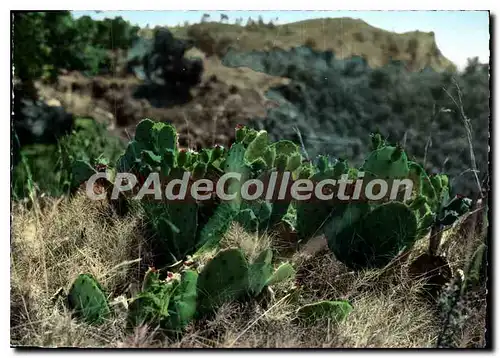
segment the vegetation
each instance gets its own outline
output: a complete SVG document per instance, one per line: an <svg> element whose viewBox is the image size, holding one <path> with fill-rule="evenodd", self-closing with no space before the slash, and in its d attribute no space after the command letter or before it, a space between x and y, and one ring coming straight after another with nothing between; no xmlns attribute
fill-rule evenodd
<svg viewBox="0 0 500 358"><path fill-rule="evenodd" d="M120 18L97 21L85 16L74 20L68 11L14 13L14 118L12 136L11 345L96 347L403 347L485 347L488 207L488 67L473 59L463 73L454 72L437 47L433 33L392 34L351 19L322 19L285 25L249 20L246 26L229 24L225 15L215 24L206 13L201 24L172 28L139 29ZM355 179L363 171L366 179L410 179L415 184L409 199L399 195L392 200L347 202L308 200L246 200L238 194L245 179L281 179L287 170L294 179ZM110 132L106 123L70 114L38 96L39 83L55 86L63 70L78 71L98 79L86 78L85 90L101 92L99 100L111 99L116 121L122 101L137 119L145 117L142 105L150 101L152 117L126 129L127 143ZM228 202L212 196L204 201L135 200L125 192L111 200L117 172L134 173L142 186L150 172L171 179L190 173L190 183L201 178L214 182L228 172L242 175L240 182L229 182L228 192L237 194ZM268 98L280 105L268 110L266 119L256 118L234 129L216 112L207 111L210 105L223 107L251 95L249 72L226 68L224 74L238 73L245 86L225 86L213 71L202 77L204 68L220 63L229 67L245 67L290 81L268 92ZM195 122L194 137L207 128L201 121L213 121L214 132L229 129L228 148L217 145L220 136L197 150L190 149L182 128L170 117L177 109L187 123ZM196 96L210 95L190 113L176 104L168 116L156 115L166 103L185 103L191 99L191 88ZM81 189L91 175L101 171L108 175L94 184L94 191L107 194L102 201L91 201ZM126 81L119 85L103 75L119 73L124 76L136 75L129 94ZM191 59L185 53L195 46L211 59ZM116 71L118 61L126 71Z"/></svg>
<svg viewBox="0 0 500 358"><path fill-rule="evenodd" d="M73 174L75 163L80 159L95 165L99 163L103 164L116 161L125 146L120 139L110 135L103 124L96 123L93 119L85 118L77 118L73 130L68 134L62 137L54 144L34 144L23 146L18 154L19 158L14 164L11 186L13 199L17 200L29 197L33 189L37 192L56 197L67 194L74 190L73 181Z"/></svg>
<svg viewBox="0 0 500 358"><path fill-rule="evenodd" d="M109 52L116 49L127 49L137 40L139 27L132 25L120 17L99 21L93 20L87 15L74 20L69 11L47 11L43 12L24 12L14 13L13 23L15 76L22 81L31 81L45 75L54 79L60 69L80 71L91 74L111 72Z"/></svg>
<svg viewBox="0 0 500 358"><path fill-rule="evenodd" d="M453 180L457 193L468 194L478 190L473 170L479 170L478 175L483 176L487 173L488 161L488 148L484 145L489 139L489 82L488 67L472 59L463 73L438 72L428 69L418 72L409 72L404 63L398 62L379 68L371 68L363 58L358 57L342 60L332 51L317 51L304 46L289 50L255 51L247 53L232 51L224 57L223 64L233 67L246 67L275 76L290 78L291 83L269 90L268 97L280 105L269 110L265 119L257 118L249 123L257 128L267 130L273 140L285 138L302 143L307 153L313 157L319 154L329 154L336 158L349 158L359 165L368 146L368 142L361 140L373 132L380 132L391 142L400 142L429 173L446 172ZM470 155L470 147L474 148L474 159Z"/></svg>
<svg viewBox="0 0 500 358"><path fill-rule="evenodd" d="M143 210L147 225L153 234L152 246L155 265L162 265L160 270L150 268L145 274L141 289L137 295L126 299L128 328L145 324L162 327L165 334L182 334L191 321L210 317L226 304L262 296L270 287L296 278L296 268L288 262L273 261L273 251L267 247L250 253L241 247L233 246L224 239L234 221L247 231L272 232L288 212L297 213L288 222L297 222L297 248L304 247L318 232L323 232L336 259L357 270L383 267L392 262L397 262L400 254L409 252L417 240L424 238L435 225L451 225L469 210L471 200L459 197L450 200L449 182L445 175L429 177L419 165L408 160L402 148L388 146L379 135L373 135L373 150L361 168L372 178L397 179L411 177L418 182L409 200L381 203L342 203L322 202L315 205L305 202L282 203L277 201L243 201L239 195L232 201L209 205L194 201L177 203L163 199L163 203L141 202L131 210ZM136 135L116 164L117 170L145 176L154 171L173 178L185 171L193 172L192 179L213 177L229 171L238 171L245 178L262 178L272 172L292 171L297 178L339 178L341 174L355 173L357 169L349 167L345 161L338 161L331 166L327 157L319 157L314 163L303 161L298 146L288 141L269 142L266 132L243 127L236 128L236 141L228 151L218 147L204 149L201 153L178 151L176 131L171 125L145 120L137 126ZM84 321L102 325L112 314L103 298L104 292L100 285L90 274L82 274L76 279L68 296L71 307ZM357 309L346 300L312 302L298 308L296 319L310 322L329 317L338 323L348 318L350 312ZM113 168L108 166L108 183L104 187L110 194L113 189ZM165 254L174 260L164 264L160 260ZM378 235L368 240L367 232Z"/></svg>

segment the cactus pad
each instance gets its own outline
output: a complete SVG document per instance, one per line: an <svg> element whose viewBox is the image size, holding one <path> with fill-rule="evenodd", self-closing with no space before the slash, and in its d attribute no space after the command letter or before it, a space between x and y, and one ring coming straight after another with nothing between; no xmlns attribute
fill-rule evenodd
<svg viewBox="0 0 500 358"><path fill-rule="evenodd" d="M177 331L184 329L187 326L194 316L196 312L197 302L197 285L198 275L196 271L189 270L183 272L181 276L181 281L179 285L175 287L171 297L168 310L169 315L164 324L167 328Z"/></svg>
<svg viewBox="0 0 500 358"><path fill-rule="evenodd" d="M73 309L76 316L92 324L102 324L106 318L110 313L110 309L105 295L102 288L92 275L88 274L80 274L72 285L68 295L68 302L70 309Z"/></svg>
<svg viewBox="0 0 500 358"><path fill-rule="evenodd" d="M228 249L221 252L205 265L198 278L197 291L199 299L198 303L200 314L212 312L223 304L240 298L246 294L249 286L248 267L248 263L241 251L238 249Z"/></svg>
<svg viewBox="0 0 500 358"><path fill-rule="evenodd" d="M379 206L362 216L358 216L367 208L362 209L354 216L347 217L345 212L343 226L337 224L337 234L332 235L331 231L326 231L329 245L337 258L348 266L354 268L375 268L385 266L404 249L409 249L417 238L417 220L415 214L404 204L397 202L391 202ZM348 219L352 222L344 222Z"/></svg>

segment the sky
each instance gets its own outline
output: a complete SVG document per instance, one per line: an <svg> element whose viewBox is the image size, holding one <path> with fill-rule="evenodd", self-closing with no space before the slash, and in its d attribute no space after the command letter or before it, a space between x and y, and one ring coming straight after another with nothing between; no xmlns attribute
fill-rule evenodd
<svg viewBox="0 0 500 358"><path fill-rule="evenodd" d="M196 11L189 11L72 11L75 17L88 15L95 19L103 19L107 17L121 16L132 23L144 27L149 24L150 28L158 25L173 26L186 22L192 23L199 22L204 13L209 13L212 21L219 21L221 12L229 16L229 23L234 23L235 19L242 17L245 23L249 17L256 19L260 16L267 22L271 20L276 23L281 24L317 18L328 18L345 17L358 18L375 27L399 33L418 30L425 32L434 31L437 44L443 55L456 64L459 69L463 69L467 63L467 58L478 57L481 63L489 63L489 15L487 11Z"/></svg>

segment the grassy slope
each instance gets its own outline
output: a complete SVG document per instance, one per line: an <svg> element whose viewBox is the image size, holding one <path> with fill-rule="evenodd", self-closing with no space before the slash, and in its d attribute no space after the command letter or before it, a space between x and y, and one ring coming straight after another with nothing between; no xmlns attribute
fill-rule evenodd
<svg viewBox="0 0 500 358"><path fill-rule="evenodd" d="M197 24L189 27L175 27L171 29L175 36L186 38L195 35L199 47L204 47L199 42L209 34L215 42L224 42L234 46L241 51L262 50L269 49L274 46L285 49L299 45L308 44L320 50L333 50L341 59L357 55L365 57L370 65L376 67L386 64L391 58L407 62L410 69L420 70L426 67L430 67L438 71L457 68L452 62L442 55L436 44L434 33L415 31L399 34L374 27L359 19L343 18L309 20L271 27L267 26L242 26L213 22ZM192 31L193 27L197 27L196 31Z"/></svg>
<svg viewBox="0 0 500 358"><path fill-rule="evenodd" d="M323 250L305 250L287 257L298 269L298 287L292 281L276 287L265 305L257 301L223 306L212 320L191 323L183 337L173 340L155 332L155 327L139 327L133 333L125 329L125 309L119 304L114 305L117 313L112 320L99 327L88 326L73 319L60 300L54 304L50 298L61 288L67 290L78 273L88 272L96 276L113 298L120 295L129 296L136 292L142 277L144 266L148 264L148 237L144 236L144 223L139 214L132 213L123 219L112 214L103 202L90 202L82 192L71 200L41 198L36 208L27 209L25 204L13 204L11 268L11 341L13 345L100 347L433 347L440 329L440 322L437 312L419 295L423 282L408 278L407 262L389 269L352 272ZM298 306L318 300L340 298L350 300L355 308L347 320L338 325L331 322L322 322L308 326L293 320ZM252 257L260 249L271 246L279 257L287 256L279 250L283 245L277 238L257 237L245 233L235 226L225 237L225 246L239 246ZM462 348L483 341L486 307L483 296L477 304L482 308L469 316L456 344ZM445 245L447 256L453 269L464 268L464 259L475 242L466 242L464 238L453 235L452 245ZM412 250L410 259L423 250L423 241Z"/></svg>

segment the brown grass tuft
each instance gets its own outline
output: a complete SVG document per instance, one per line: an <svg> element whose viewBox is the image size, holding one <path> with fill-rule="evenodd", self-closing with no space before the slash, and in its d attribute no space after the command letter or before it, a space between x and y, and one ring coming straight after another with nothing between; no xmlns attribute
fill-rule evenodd
<svg viewBox="0 0 500 358"><path fill-rule="evenodd" d="M426 242L418 242L408 259L379 270L352 271L334 258L325 245L324 238L316 238L295 255L281 256L276 246L276 238L271 235L249 234L235 224L223 239L223 247L241 247L251 261L264 248L272 248L278 260L289 260L297 269L296 284L277 285L256 299L244 302L233 302L222 306L213 317L191 323L183 335L175 337L167 336L156 327L138 327L132 331L125 330L126 311L116 300L112 305L116 313L111 320L99 327L89 326L73 319L61 300L54 299L54 294L63 288L65 292L78 273L91 273L103 284L112 299L121 295L129 298L143 277L138 259L149 256L143 221L137 212L121 218L112 213L104 203L90 201L82 194L77 194L74 198L61 201L40 200L41 209L28 209L24 204L13 204L11 267L11 345L19 345L61 347L187 348L202 347L247 347L272 348L333 347L337 348L364 347L434 347L442 327L436 304L426 300L422 294L424 282L410 277L408 270L411 260L425 250ZM296 311L302 305L325 299L347 299L355 308L344 322L338 323L326 320L309 325L296 319ZM486 312L485 289L482 285L471 301L472 305L463 328L458 333L456 347L484 346L484 332ZM464 268L465 257L460 257L471 250L463 239L458 237L444 247L454 271ZM456 230L448 234L459 236Z"/></svg>

